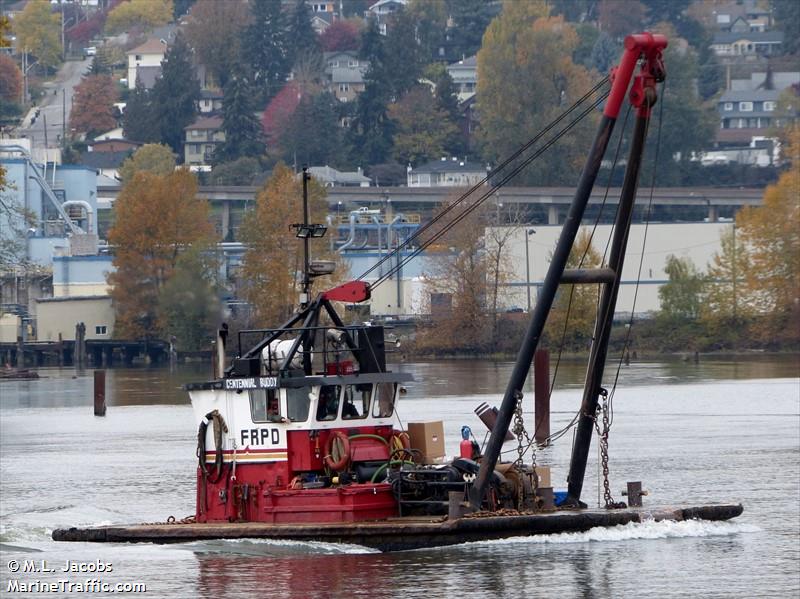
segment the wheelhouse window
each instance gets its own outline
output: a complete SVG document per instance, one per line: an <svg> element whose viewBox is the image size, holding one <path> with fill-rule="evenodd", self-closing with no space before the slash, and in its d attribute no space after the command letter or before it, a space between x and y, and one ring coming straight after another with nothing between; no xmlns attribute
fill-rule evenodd
<svg viewBox="0 0 800 599"><path fill-rule="evenodd" d="M282 418L280 411L280 404L277 390L273 389L255 389L249 391L251 415L253 422L280 422Z"/></svg>
<svg viewBox="0 0 800 599"><path fill-rule="evenodd" d="M341 386L335 385L327 385L321 387L317 406L316 420L321 421L328 421L335 420L338 414L338 410L340 401L341 390Z"/></svg>
<svg viewBox="0 0 800 599"><path fill-rule="evenodd" d="M344 393L344 401L342 409L342 417L344 420L361 419L368 417L370 405L372 397L373 385L364 383L366 384L346 385Z"/></svg>
<svg viewBox="0 0 800 599"><path fill-rule="evenodd" d="M299 388L286 388L287 404L287 416L289 420L296 422L304 422L308 419L310 403L309 387L303 387Z"/></svg>
<svg viewBox="0 0 800 599"><path fill-rule="evenodd" d="M378 417L391 417L393 414L397 383L379 383L375 385L375 393L376 397L373 403L373 416Z"/></svg>

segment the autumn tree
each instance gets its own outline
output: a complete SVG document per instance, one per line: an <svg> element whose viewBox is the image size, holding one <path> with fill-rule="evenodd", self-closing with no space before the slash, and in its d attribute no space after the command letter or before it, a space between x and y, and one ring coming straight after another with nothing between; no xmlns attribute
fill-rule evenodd
<svg viewBox="0 0 800 599"><path fill-rule="evenodd" d="M359 46L360 29L358 21L350 19L334 21L320 36L319 39L322 50L327 52L347 50L357 50Z"/></svg>
<svg viewBox="0 0 800 599"><path fill-rule="evenodd" d="M432 321L431 327L418 332L418 343L423 348L433 350L481 352L487 349L491 340L491 320L488 316L488 301L490 297L489 273L489 262L486 251L485 227L487 223L486 209L476 208L457 225L441 235L433 247L424 276L424 291L431 305ZM449 309L438 311L433 306L435 297L448 298ZM425 234L434 236L445 229L435 225ZM442 214L456 198L451 198L437 212ZM457 214L463 213L461 208L451 209Z"/></svg>
<svg viewBox="0 0 800 599"><path fill-rule="evenodd" d="M274 169L271 177L257 195L255 209L245 215L241 231L242 239L247 248L244 257L241 272L241 285L243 294L252 307L256 326L275 326L287 318L296 308L302 280L302 245L296 238L291 225L302 221L302 181L286 166L280 162ZM324 223L327 212L326 194L324 188L312 179L308 184L310 221L314 223ZM332 259L326 239L311 239L310 252L312 259Z"/></svg>
<svg viewBox="0 0 800 599"><path fill-rule="evenodd" d="M11 103L19 103L22 86L22 74L16 63L8 54L0 53L0 101Z"/></svg>
<svg viewBox="0 0 800 599"><path fill-rule="evenodd" d="M645 6L635 0L601 0L598 9L598 19L601 31L605 32L613 38L623 38L627 35L636 32L642 28L645 14Z"/></svg>
<svg viewBox="0 0 800 599"><path fill-rule="evenodd" d="M0 125L8 121L14 122L21 111L20 102L20 97L22 86L22 77L21 72L12 58L4 53L0 53Z"/></svg>
<svg viewBox="0 0 800 599"><path fill-rule="evenodd" d="M278 145L288 125L290 119L300 102L302 96L296 82L287 82L278 94L274 96L267 106L262 117L262 125L270 153L273 153L273 146Z"/></svg>
<svg viewBox="0 0 800 599"><path fill-rule="evenodd" d="M172 20L173 12L173 0L124 0L109 12L105 24L106 32L112 34L133 30L148 31L156 27L167 24Z"/></svg>
<svg viewBox="0 0 800 599"><path fill-rule="evenodd" d="M18 51L33 54L38 60L39 65L46 68L57 66L61 61L60 20L58 14L51 12L51 4L46 0L30 0L20 14L15 17L13 21L17 42Z"/></svg>
<svg viewBox="0 0 800 599"><path fill-rule="evenodd" d="M123 183L131 181L136 173L141 172L147 172L158 175L165 176L171 173L175 170L176 163L174 154L168 146L161 144L146 144L138 149L135 153L124 161L119 170L120 177Z"/></svg>
<svg viewBox="0 0 800 599"><path fill-rule="evenodd" d="M755 307L764 317L756 333L763 340L793 339L796 343L800 329L800 128L794 127L788 136L789 142L786 152L789 168L782 174L777 183L766 188L762 206L746 207L736 215L737 238L741 237L742 245L746 252L749 266L745 274L745 289L754 296Z"/></svg>
<svg viewBox="0 0 800 599"><path fill-rule="evenodd" d="M218 85L224 88L235 64L239 61L241 36L249 17L247 2L239 0L221 2L217 0L199 0L192 8L190 19L186 27L187 40L194 50L199 61L206 66Z"/></svg>
<svg viewBox="0 0 800 599"><path fill-rule="evenodd" d="M197 103L199 99L200 87L194 73L191 56L191 51L182 36L178 36L169 48L162 63L162 75L156 81L152 91L153 97L154 117L159 127L161 141L170 146L176 154L181 155L184 138L184 129L194 121L197 110Z"/></svg>
<svg viewBox="0 0 800 599"><path fill-rule="evenodd" d="M567 285L561 284L558 289L552 308L546 322L544 334L551 347L560 347L563 339L564 348L572 349L585 349L591 340L596 319L599 290L599 285ZM592 232L584 228L576 237L565 267L567 269L586 269L597 268L601 265L602 257L592 244Z"/></svg>
<svg viewBox="0 0 800 599"><path fill-rule="evenodd" d="M453 145L452 141L458 134L458 129L446 112L437 105L437 101L427 86L415 86L397 102L389 106L389 114L396 126L393 155L399 163L416 166L444 154L445 150Z"/></svg>
<svg viewBox="0 0 800 599"><path fill-rule="evenodd" d="M190 248L197 250L210 248L214 241L212 225L209 220L209 206L206 201L197 199L197 180L186 168L163 176L148 172L138 172L122 189L114 204L114 225L109 233L109 242L115 249L113 263L116 270L107 277L112 287L111 294L116 316L115 335L121 338L164 338L168 332L159 310L163 289L173 276L181 254Z"/></svg>
<svg viewBox="0 0 800 599"><path fill-rule="evenodd" d="M477 103L481 118L479 132L488 161L495 162L511 154L528 141L588 90L591 85L588 69L572 62L571 56L578 42L575 30L560 17L545 18L546 10L545 2L507 2L500 16L493 20L486 32L483 46L478 55L478 78ZM543 185L574 183L583 164L594 130L595 115L590 115L573 128L554 148L540 156L517 178L518 184Z"/></svg>
<svg viewBox="0 0 800 599"><path fill-rule="evenodd" d="M728 338L733 340L742 333L744 324L750 321L755 314L753 297L750 291L744 284L746 274L750 268L749 259L740 239L737 240L735 225L721 232L719 251L715 253L706 270L704 292L701 299L700 318L707 328L709 335L719 343L725 345Z"/></svg>
<svg viewBox="0 0 800 599"><path fill-rule="evenodd" d="M110 75L90 75L83 78L76 87L70 117L70 124L78 133L82 133L91 138L100 133L114 128L117 124L114 105L117 99L117 93L115 85Z"/></svg>

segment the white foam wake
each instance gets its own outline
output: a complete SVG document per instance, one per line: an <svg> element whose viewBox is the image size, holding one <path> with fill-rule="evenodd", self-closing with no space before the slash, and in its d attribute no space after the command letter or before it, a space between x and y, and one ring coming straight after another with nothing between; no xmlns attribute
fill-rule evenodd
<svg viewBox="0 0 800 599"><path fill-rule="evenodd" d="M734 534L760 532L760 528L749 524L729 521L716 522L700 520L689 520L685 521L648 521L641 523L631 523L609 527L596 527L584 532L551 534L472 542L465 545L477 545L523 543L556 544L598 542L615 542L642 539L660 539L698 537L725 536Z"/></svg>
<svg viewBox="0 0 800 599"><path fill-rule="evenodd" d="M197 553L268 555L273 554L277 555L294 554L317 554L321 555L334 554L355 554L380 553L378 550L354 544L343 544L318 541L308 541L273 539L222 539L211 541L198 541L184 544L184 546Z"/></svg>

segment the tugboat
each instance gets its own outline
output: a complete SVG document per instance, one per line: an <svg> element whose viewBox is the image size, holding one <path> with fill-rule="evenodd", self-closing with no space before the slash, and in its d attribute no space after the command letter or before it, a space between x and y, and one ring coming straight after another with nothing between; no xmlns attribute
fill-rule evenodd
<svg viewBox="0 0 800 599"><path fill-rule="evenodd" d="M238 332L236 357L226 365L227 329L220 330L217 343L216 376L213 381L187 385L198 425L197 511L188 523L56 529L54 540L113 542L179 542L202 539L247 538L314 540L360 544L386 551L454 544L467 541L581 530L653 519L730 519L742 513L741 504L643 508L641 485L629 485L629 506L606 497L606 509L589 509L580 500L591 439L607 393L601 384L638 181L642 154L657 86L666 76L661 55L668 42L663 35L645 33L627 36L621 62L610 75L603 116L485 449L463 442L460 457L442 465L423 460L406 432L393 429L394 410L409 375L388 369L383 326L345 325L332 302L358 303L369 300L371 285L357 279L311 297L312 279L331 272L331 263L309 261L308 238L321 235L324 226L308 223L307 170L303 171L304 223L296 225L298 237L304 240L304 278L299 310L279 328ZM512 421L518 439L525 435L521 409L522 390L557 289L562 284L600 284L601 295L583 397L577 421L566 495L557 499L533 463L525 465L522 454L514 463L497 462ZM626 95L637 116L607 264L601 269L566 270L566 264L612 132ZM486 198L514 174L501 179L496 169Z"/></svg>

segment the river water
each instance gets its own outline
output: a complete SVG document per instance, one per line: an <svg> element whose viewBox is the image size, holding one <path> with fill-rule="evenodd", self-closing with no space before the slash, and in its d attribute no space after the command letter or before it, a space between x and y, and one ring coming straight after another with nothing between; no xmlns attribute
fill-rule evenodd
<svg viewBox="0 0 800 599"><path fill-rule="evenodd" d="M188 399L180 384L208 377L209 365L182 366L175 374L163 369L116 369L107 371L108 414L103 419L92 416L92 371L41 369L41 380L0 382L0 596L27 596L16 583L100 580L107 583L144 583L149 597L449 597L453 596L666 597L797 597L800 593L800 377L797 358L755 357L733 361L635 363L622 367L615 396L610 448L612 490L617 496L627 480L642 480L649 493L644 504L742 502L745 514L729 522L644 523L580 533L473 543L444 548L383 555L357 546L259 541L207 542L165 546L56 543L49 539L54 527L156 521L193 513L196 430ZM480 439L482 426L472 411L482 400L498 405L512 364L474 361L439 361L395 366L416 375L397 409L403 421L444 420L447 451L456 454L461 424L470 424ZM562 363L552 401L552 430L569 422L578 407L583 366ZM569 460L571 434L536 458L552 467L554 487L563 487ZM87 574L61 572L64 561L111 563L111 571ZM597 502L596 456L593 445L583 496L591 505ZM45 560L54 573L10 572L9 567L27 560ZM527 422L532 422L532 391L525 397ZM58 590L48 596L79 596Z"/></svg>

